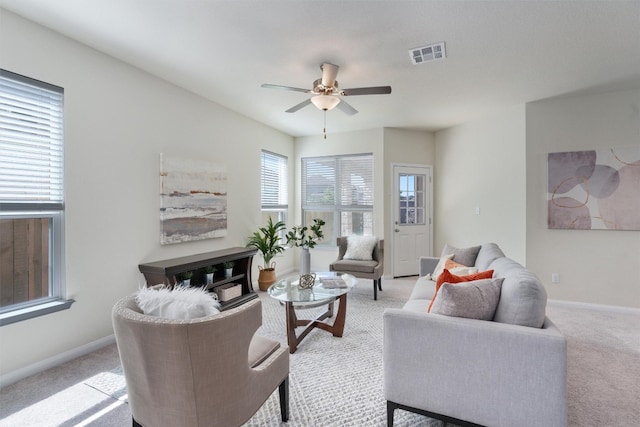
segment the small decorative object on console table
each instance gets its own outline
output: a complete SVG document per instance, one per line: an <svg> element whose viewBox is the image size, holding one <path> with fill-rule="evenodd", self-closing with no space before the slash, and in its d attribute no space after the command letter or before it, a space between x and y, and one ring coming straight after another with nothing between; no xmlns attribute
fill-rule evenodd
<svg viewBox="0 0 640 427"><path fill-rule="evenodd" d="M190 282L193 275L193 271L185 271L187 272L180 273L180 284L185 287L189 287L190 286Z"/></svg>
<svg viewBox="0 0 640 427"><path fill-rule="evenodd" d="M205 270L206 278L206 284L212 284L213 282L213 277L215 273L217 270L215 266L208 266L203 270Z"/></svg>
<svg viewBox="0 0 640 427"><path fill-rule="evenodd" d="M305 226L295 226L286 234L287 244L290 246L301 247L300 262L300 273L301 275L310 273L310 254L309 249L315 247L318 241L323 238L322 226L325 226L325 221L321 219L315 218L313 221L313 225L309 227Z"/></svg>
<svg viewBox="0 0 640 427"><path fill-rule="evenodd" d="M233 268L235 264L231 261L228 261L223 263L225 270L225 277L228 278L232 277L233 275Z"/></svg>

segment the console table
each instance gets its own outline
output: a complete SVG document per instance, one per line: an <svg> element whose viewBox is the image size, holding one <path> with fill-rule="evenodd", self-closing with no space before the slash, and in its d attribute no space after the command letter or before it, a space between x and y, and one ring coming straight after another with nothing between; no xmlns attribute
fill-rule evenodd
<svg viewBox="0 0 640 427"><path fill-rule="evenodd" d="M226 310L240 305L252 299L258 298L253 289L251 275L253 257L258 250L238 247L216 251L147 263L139 264L139 270L144 275L147 286L162 284L172 287L178 282L176 276L182 273L192 271L191 285L199 287L206 286L207 290L213 291L216 287L229 283L236 283L242 285L242 294L238 297L221 303L221 310ZM224 277L223 262L234 261L233 273L232 277ZM207 284L205 269L209 266L215 266L217 270L213 278L213 283Z"/></svg>

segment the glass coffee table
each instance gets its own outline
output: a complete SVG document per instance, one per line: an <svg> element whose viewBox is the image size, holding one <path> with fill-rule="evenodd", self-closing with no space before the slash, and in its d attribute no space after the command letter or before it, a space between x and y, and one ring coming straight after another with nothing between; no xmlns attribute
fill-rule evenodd
<svg viewBox="0 0 640 427"><path fill-rule="evenodd" d="M346 318L347 293L354 287L357 281L353 275L329 272L316 273L314 286L307 289L300 288L298 275L281 280L270 286L267 292L269 296L279 301L285 305L287 334L287 339L290 353L294 353L304 337L316 327L331 333L336 337L342 337ZM295 310L319 307L327 304L327 310L313 319L298 319ZM339 305L333 325L322 321L333 316L335 300L339 300ZM307 326L300 334L296 335L295 329L299 326Z"/></svg>

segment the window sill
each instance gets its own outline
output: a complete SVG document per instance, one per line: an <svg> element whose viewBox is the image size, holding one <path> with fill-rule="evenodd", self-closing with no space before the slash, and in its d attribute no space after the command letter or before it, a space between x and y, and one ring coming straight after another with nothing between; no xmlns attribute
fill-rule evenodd
<svg viewBox="0 0 640 427"><path fill-rule="evenodd" d="M51 301L33 306L15 310L6 313L0 314L0 326L3 326L41 316L68 309L76 300L71 299L69 300L59 300Z"/></svg>

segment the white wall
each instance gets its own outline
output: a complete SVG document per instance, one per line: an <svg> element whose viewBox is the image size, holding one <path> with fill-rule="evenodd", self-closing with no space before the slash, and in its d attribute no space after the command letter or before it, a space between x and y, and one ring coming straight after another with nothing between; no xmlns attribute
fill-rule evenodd
<svg viewBox="0 0 640 427"><path fill-rule="evenodd" d="M0 9L0 67L65 88L66 279L67 296L76 300L71 309L0 328L2 350L0 374L5 374L103 338L112 334L110 311L116 300L135 291L142 280L137 268L140 262L169 258L236 246L244 246L248 235L260 224L260 150L264 148L293 158L293 138L253 121L141 71ZM166 246L159 245L159 156L161 152L179 157L205 159L226 166L228 174L228 237ZM284 268L293 268L293 256L278 261Z"/></svg>
<svg viewBox="0 0 640 427"><path fill-rule="evenodd" d="M550 298L640 308L640 231L578 230L551 230L547 228L547 154L551 152L573 151L636 145L640 145L640 90L626 91L551 99L527 104L526 110L527 144L527 211L529 215L527 225L527 265L534 270L545 284ZM551 284L551 272L560 273L560 284Z"/></svg>
<svg viewBox="0 0 640 427"><path fill-rule="evenodd" d="M490 242L496 242L508 256L521 263L525 263L526 220L527 216L526 206L525 107L521 105L506 109L481 119L450 128L436 133L436 157L434 169L435 238L434 253L439 256L445 244L464 247ZM480 210L480 215L474 214L477 206Z"/></svg>

